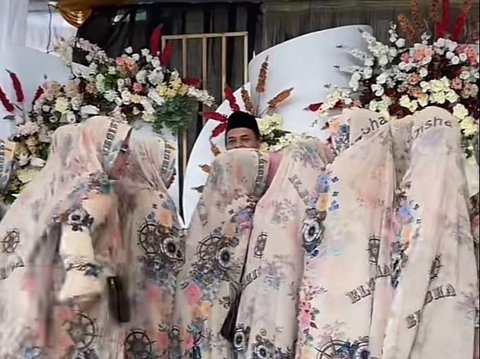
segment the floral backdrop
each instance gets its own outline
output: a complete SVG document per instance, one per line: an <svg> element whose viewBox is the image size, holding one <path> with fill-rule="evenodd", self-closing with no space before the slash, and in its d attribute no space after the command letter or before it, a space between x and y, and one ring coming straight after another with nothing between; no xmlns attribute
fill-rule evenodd
<svg viewBox="0 0 480 359"><path fill-rule="evenodd" d="M8 113L6 120L15 121L18 130L11 139L16 144L15 159L10 180L6 188L1 191L4 202L11 203L44 164L47 157L52 134L59 127L66 124L79 123L94 115L107 115L132 124L141 121L151 123L154 130L159 133L166 129L174 133L187 129L194 120L199 106L210 108L214 105L214 99L207 91L200 88L200 82L194 79L183 79L178 72L168 67L173 50L168 44L161 52L158 45L161 40L157 35L151 49L144 49L139 53L134 53L128 47L119 58L110 58L97 46L81 39L57 44L56 51L70 69L71 75L69 82L64 84L46 79L38 88L32 104L26 104L21 81L16 74L10 73L11 83L15 91L16 101L11 101L0 86L0 101ZM73 51L81 51L85 56L87 66L80 66L72 62Z"/></svg>
<svg viewBox="0 0 480 359"><path fill-rule="evenodd" d="M349 107L363 107L383 114L388 118L401 118L427 106L440 106L452 112L457 118L461 127L464 149L467 157L472 156L474 137L478 134L479 108L478 92L479 88L479 61L478 34L474 28L468 37L467 28L468 15L472 6L471 1L465 1L463 10L455 22L451 24L450 7L449 1L443 1L441 8L438 0L433 0L428 18L422 16L418 2L413 1L411 21L404 14L398 18L399 25L392 23L389 32L389 44L380 43L371 33L361 33L368 45L368 53L338 45L360 61L360 65L344 68L339 66L338 70L350 74L349 88L340 88L330 85L330 92L325 102L311 105L310 110L319 112L320 116L329 116L334 111ZM402 30L403 36L398 32Z"/></svg>

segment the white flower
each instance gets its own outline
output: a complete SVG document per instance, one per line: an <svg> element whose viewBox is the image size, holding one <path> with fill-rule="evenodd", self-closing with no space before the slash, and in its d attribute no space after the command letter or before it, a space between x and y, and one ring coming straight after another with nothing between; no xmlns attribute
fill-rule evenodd
<svg viewBox="0 0 480 359"><path fill-rule="evenodd" d="M374 111L376 111L377 110L378 102L374 100L372 100L369 104L369 110Z"/></svg>
<svg viewBox="0 0 480 359"><path fill-rule="evenodd" d="M83 100L82 95L76 95L78 96L74 96L71 100L72 109L76 111L78 111L80 108L83 102Z"/></svg>
<svg viewBox="0 0 480 359"><path fill-rule="evenodd" d="M105 76L103 74L99 73L100 74L97 74L95 78L96 82L104 82L105 80Z"/></svg>
<svg viewBox="0 0 480 359"><path fill-rule="evenodd" d="M59 97L55 102L55 108L54 106L55 111L56 111L62 114L69 110L70 106L70 105L69 101L65 98L63 97Z"/></svg>
<svg viewBox="0 0 480 359"><path fill-rule="evenodd" d="M451 62L454 66L455 65L459 64L460 60L458 56L455 56L451 58Z"/></svg>
<svg viewBox="0 0 480 359"><path fill-rule="evenodd" d="M467 80L470 76L470 72L468 71L462 71L459 76L459 78L463 80Z"/></svg>
<svg viewBox="0 0 480 359"><path fill-rule="evenodd" d="M466 136L470 136L476 134L478 131L478 124L476 123L474 118L470 116L467 116L463 118L460 123L460 127L463 131L463 132Z"/></svg>
<svg viewBox="0 0 480 359"><path fill-rule="evenodd" d="M440 48L445 47L446 41L444 38L438 38L434 44L434 46Z"/></svg>
<svg viewBox="0 0 480 359"><path fill-rule="evenodd" d="M131 54L133 51L132 47L128 47L123 51L127 54Z"/></svg>
<svg viewBox="0 0 480 359"><path fill-rule="evenodd" d="M401 104L399 105L405 108L409 108L411 103L410 99L408 95L403 95L400 99L399 103Z"/></svg>
<svg viewBox="0 0 480 359"><path fill-rule="evenodd" d="M117 80L117 86L120 91L125 85L125 80L121 78Z"/></svg>
<svg viewBox="0 0 480 359"><path fill-rule="evenodd" d="M427 76L428 74L428 70L425 68L421 68L419 72L419 75L423 78Z"/></svg>
<svg viewBox="0 0 480 359"><path fill-rule="evenodd" d="M157 105L161 106L165 103L165 99L159 95L156 91L152 90L151 89L148 93L148 98L152 99Z"/></svg>
<svg viewBox="0 0 480 359"><path fill-rule="evenodd" d="M445 55L445 57L449 60L450 60L456 55L452 52L447 52Z"/></svg>
<svg viewBox="0 0 480 359"><path fill-rule="evenodd" d="M136 75L136 81L142 84L146 82L147 76L147 71L143 70L140 70Z"/></svg>
<svg viewBox="0 0 480 359"><path fill-rule="evenodd" d="M412 100L409 105L408 107L409 111L413 113L414 112L416 111L418 107L418 103L417 100Z"/></svg>
<svg viewBox="0 0 480 359"><path fill-rule="evenodd" d="M67 111L66 118L66 122L70 123L71 124L76 123L76 117L74 113L70 111L68 113Z"/></svg>
<svg viewBox="0 0 480 359"><path fill-rule="evenodd" d="M430 83L426 81L422 81L420 84L420 86L422 90L422 92L426 92L430 90L431 88Z"/></svg>
<svg viewBox="0 0 480 359"><path fill-rule="evenodd" d="M136 62L140 60L140 55L136 53L131 56L134 61Z"/></svg>
<svg viewBox="0 0 480 359"><path fill-rule="evenodd" d="M382 56L380 56L378 60L380 66L384 66L388 64L389 60L388 62L388 57L384 55Z"/></svg>
<svg viewBox="0 0 480 359"><path fill-rule="evenodd" d="M121 93L121 95L122 103L126 105L130 104L132 100L132 94L127 90L123 90Z"/></svg>
<svg viewBox="0 0 480 359"><path fill-rule="evenodd" d="M447 92L445 97L447 98L445 99L451 103L456 103L458 101L459 97L455 91L451 90Z"/></svg>
<svg viewBox="0 0 480 359"><path fill-rule="evenodd" d="M461 53L460 55L459 53L459 58L462 62L466 62L468 57L467 56L465 53Z"/></svg>
<svg viewBox="0 0 480 359"><path fill-rule="evenodd" d="M361 78L361 74L358 72L354 72L351 77L351 80L354 81L359 81Z"/></svg>
<svg viewBox="0 0 480 359"><path fill-rule="evenodd" d="M403 48L406 44L406 40L402 38L400 38L395 42L395 46L398 48Z"/></svg>
<svg viewBox="0 0 480 359"><path fill-rule="evenodd" d="M109 90L105 92L103 96L109 102L114 102L117 97L118 97L118 93L116 91L112 90Z"/></svg>
<svg viewBox="0 0 480 359"><path fill-rule="evenodd" d="M141 55L144 57L148 56L150 54L150 50L146 48L142 49L141 50Z"/></svg>
<svg viewBox="0 0 480 359"><path fill-rule="evenodd" d="M446 100L446 97L444 92L435 92L430 96L431 100L433 103L444 104Z"/></svg>
<svg viewBox="0 0 480 359"><path fill-rule="evenodd" d="M376 82L379 84L385 84L387 81L387 75L384 73L380 74L376 79Z"/></svg>
<svg viewBox="0 0 480 359"><path fill-rule="evenodd" d="M156 70L154 70L147 76L148 80L152 85L156 86L162 83L164 79L164 75L162 71Z"/></svg>
<svg viewBox="0 0 480 359"><path fill-rule="evenodd" d="M372 77L373 73L373 69L370 67L365 67L363 70L363 77L366 79L368 79Z"/></svg>
<svg viewBox="0 0 480 359"><path fill-rule="evenodd" d="M374 64L374 59L370 56L369 56L365 58L364 65L367 67L372 67Z"/></svg>
<svg viewBox="0 0 480 359"><path fill-rule="evenodd" d="M352 79L351 79L349 83L349 87L354 91L358 90L359 86L359 82Z"/></svg>
<svg viewBox="0 0 480 359"><path fill-rule="evenodd" d="M50 112L51 108L51 107L47 105L43 105L41 109L43 112L48 112L46 113Z"/></svg>
<svg viewBox="0 0 480 359"><path fill-rule="evenodd" d="M85 118L86 117L96 115L100 114L98 108L92 105L86 105L81 108L80 111L81 116Z"/></svg>
<svg viewBox="0 0 480 359"><path fill-rule="evenodd" d="M161 64L159 59L158 57L154 57L154 59L153 57L151 63L154 68L161 68Z"/></svg>
<svg viewBox="0 0 480 359"><path fill-rule="evenodd" d="M428 56L427 56L425 57L424 57L421 63L422 65L426 65L430 63L432 61L432 57Z"/></svg>
<svg viewBox="0 0 480 359"><path fill-rule="evenodd" d="M429 99L428 95L421 93L418 97L417 99L420 106L422 107L426 107L428 105Z"/></svg>
<svg viewBox="0 0 480 359"><path fill-rule="evenodd" d="M463 120L469 114L468 111L463 104L457 103L453 108L453 115L457 118L461 120Z"/></svg>
<svg viewBox="0 0 480 359"><path fill-rule="evenodd" d="M390 57L393 58L397 56L398 52L399 51L395 48L390 48L389 53Z"/></svg>
<svg viewBox="0 0 480 359"><path fill-rule="evenodd" d="M382 85L378 84L372 84L371 87L372 91L374 91L375 95L379 97L383 95L384 93L384 89Z"/></svg>
<svg viewBox="0 0 480 359"><path fill-rule="evenodd" d="M116 72L116 68L113 66L109 66L108 71L109 74L115 74Z"/></svg>

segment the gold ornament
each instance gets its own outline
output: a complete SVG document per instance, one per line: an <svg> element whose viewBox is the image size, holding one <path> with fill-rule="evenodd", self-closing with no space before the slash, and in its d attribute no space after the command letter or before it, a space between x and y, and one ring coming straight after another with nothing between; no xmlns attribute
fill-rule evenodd
<svg viewBox="0 0 480 359"><path fill-rule="evenodd" d="M56 1L50 1L49 5L57 9L62 16L68 23L77 28L81 26L91 15L94 7L116 6L120 6L129 4L135 1L131 0L58 0Z"/></svg>

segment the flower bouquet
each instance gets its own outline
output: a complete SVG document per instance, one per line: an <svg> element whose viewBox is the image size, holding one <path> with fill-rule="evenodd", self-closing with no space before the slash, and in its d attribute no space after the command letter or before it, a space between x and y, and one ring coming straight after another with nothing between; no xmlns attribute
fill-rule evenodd
<svg viewBox="0 0 480 359"><path fill-rule="evenodd" d="M425 27L426 21L422 18L418 3L414 0L412 8L413 23L404 15L399 16L399 26L406 37L400 37L396 24L391 24L389 44L383 44L368 32L361 32L368 45L368 53L340 46L364 64L358 66L338 67L339 70L350 74L349 88L339 88L330 86L330 91L325 102L312 105L308 108L313 111L319 111L320 115L325 116L336 110L348 107L359 107L382 113L387 117L400 118L426 107L434 105L445 108L457 117L461 128L464 149L467 156L471 156L473 149L473 139L478 132L479 108L478 94L479 86L479 56L478 45L471 44L476 41L476 35L465 44L459 43L466 32L466 24L471 6L471 1L466 2L454 26L450 29L450 5L448 0L443 0L443 15L441 20L438 15L440 5L438 0L432 0L430 19L433 25L430 34Z"/></svg>
<svg viewBox="0 0 480 359"><path fill-rule="evenodd" d="M173 47L167 45L161 53L156 44L161 40L157 39L152 50L144 49L139 53L133 53L131 48L125 49L123 54L116 58L109 58L103 50L85 40L78 40L73 43L59 45L57 52L63 55L65 60L72 70L71 81L65 85L54 82L47 82L44 86L44 92L37 100L31 113L32 120L53 129L62 124L80 122L93 115L104 115L113 116L132 123L139 121L149 122L158 133L165 127L175 132L186 129L192 121L195 106L198 102L208 107L213 106L214 100L205 90L199 89L200 82L194 80L182 79L177 71L168 69ZM70 55L74 50L84 53L87 65L85 69L74 68Z"/></svg>
<svg viewBox="0 0 480 359"><path fill-rule="evenodd" d="M3 88L0 87L0 101L8 114L2 119L14 122L16 127L16 133L9 139L14 143L13 156L13 163L10 163L11 167L9 180L5 188L0 189L3 202L7 204L11 203L15 200L16 196L23 188L26 184L30 182L38 171L44 166L45 162L47 149L43 145L45 140L46 134L38 124L29 121L28 114L25 110L25 95L23 87L17 74L7 70L9 74L16 99L13 101L7 96ZM39 96L38 91L34 100Z"/></svg>
<svg viewBox="0 0 480 359"><path fill-rule="evenodd" d="M247 89L241 88L241 97L243 104L243 110L253 115L257 118L261 135L262 149L275 152L279 151L297 140L303 138L303 136L293 134L283 130L283 121L281 117L277 112L278 108L289 99L293 92L293 88L283 90L270 100L266 109L260 109L256 106ZM206 120L210 119L220 122L212 132L211 139L216 138L226 130L228 121L226 115L216 112L206 112L203 116ZM268 75L269 61L268 56L263 63L260 70L256 87L256 92L259 96L263 96L266 91L266 83ZM240 105L237 101L231 87L225 86L225 97L229 104L231 111L233 112L242 110ZM212 150L215 155L219 153L218 148L212 144Z"/></svg>

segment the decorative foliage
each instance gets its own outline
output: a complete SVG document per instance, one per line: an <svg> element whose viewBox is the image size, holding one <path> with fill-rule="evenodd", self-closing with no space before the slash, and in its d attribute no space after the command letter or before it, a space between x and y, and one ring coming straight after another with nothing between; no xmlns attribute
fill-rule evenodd
<svg viewBox="0 0 480 359"><path fill-rule="evenodd" d="M397 25L392 24L389 31L390 36L388 45L382 43L369 33L361 32L368 46L368 53L340 46L364 64L360 66L338 67L339 70L350 74L349 88L331 87L325 103L310 105L309 110L317 111L324 116L334 111L348 107L362 107L396 118L401 118L423 108L433 105L445 108L458 118L462 132L464 149L467 156L472 155L474 135L478 133L479 109L478 93L479 87L479 62L478 45L462 45L455 41L464 37L468 13L471 6L470 1L466 2L461 14L452 27L450 23L450 5L448 0L443 1L442 17L440 17L438 1L434 0L431 7L430 19L433 23L435 38L426 32L419 34L419 24L423 22L417 2L413 3L413 25L406 16L400 16L399 21L400 27L407 38L402 38L397 31ZM407 46L407 39L412 41L411 47Z"/></svg>
<svg viewBox="0 0 480 359"><path fill-rule="evenodd" d="M131 48L126 48L119 58L110 58L98 47L84 40L79 40L72 44L67 44L59 47L57 52L64 55L66 61L72 69L72 79L66 86L55 82L47 82L44 86L44 93L36 100L31 116L33 120L43 124L53 130L62 124L80 122L93 115L107 115L116 117L132 123L139 121L151 122L156 132L166 128L176 131L180 131L188 127L192 121L196 103L200 102L209 107L213 105L214 100L207 92L194 86L199 85L199 81L183 81L177 71L168 69L173 50L168 43L160 54L158 44L161 40L161 29L157 29L152 37L153 54L147 48L138 53L133 53ZM87 71L74 70L70 59L71 49L83 51L88 65Z"/></svg>
<svg viewBox="0 0 480 359"><path fill-rule="evenodd" d="M255 106L254 102L249 92L244 88L241 89L241 98L244 106L239 105L232 89L226 84L224 91L225 97L232 112L240 111L242 106L246 112L253 115L259 119L267 118L270 120L273 118L280 118L277 116L272 117L276 112L278 107L287 101L292 96L293 88L283 90L268 102L268 106L264 111L259 111L258 106ZM212 132L211 138L216 138L226 130L228 118L224 115L217 112L207 112L202 116L206 119L214 120L220 122L219 124ZM260 69L256 87L256 91L259 97L265 93L268 74L268 58L267 56ZM264 139L262 134L262 142L269 144L266 146L273 146L281 137L285 136L287 132L283 131L274 120L270 125L275 127L275 131L269 132L267 138ZM258 104L260 99L258 98L256 102ZM263 121L260 121L261 128Z"/></svg>
<svg viewBox="0 0 480 359"><path fill-rule="evenodd" d="M49 140L47 133L37 124L30 121L28 115L25 111L25 95L23 87L19 78L16 73L7 70L15 95L15 102L8 98L5 91L0 87L0 101L8 114L2 119L14 122L17 130L11 139L15 143L14 160L11 177L6 188L2 190L1 196L4 203L8 204L14 201L17 195L23 188L45 164L47 146L46 144Z"/></svg>

